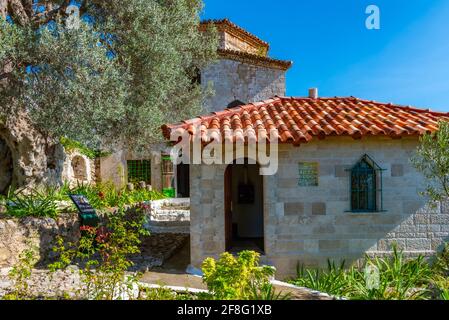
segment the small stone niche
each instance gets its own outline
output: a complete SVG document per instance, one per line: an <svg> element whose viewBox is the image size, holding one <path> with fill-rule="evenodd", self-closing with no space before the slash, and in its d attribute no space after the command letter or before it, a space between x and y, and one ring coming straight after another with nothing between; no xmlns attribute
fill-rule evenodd
<svg viewBox="0 0 449 320"><path fill-rule="evenodd" d="M72 167L75 180L76 179L82 181L87 181L88 179L86 162L84 158L80 156L74 156L71 162Z"/></svg>

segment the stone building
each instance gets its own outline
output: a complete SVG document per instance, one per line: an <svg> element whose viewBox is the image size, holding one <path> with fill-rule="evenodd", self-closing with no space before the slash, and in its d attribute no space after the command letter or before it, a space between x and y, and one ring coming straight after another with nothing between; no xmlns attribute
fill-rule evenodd
<svg viewBox="0 0 449 320"><path fill-rule="evenodd" d="M211 23L215 25L219 37L218 60L200 72L201 85L205 88L212 83L215 94L205 102L205 111L211 111L266 99L276 95L283 96L286 90L285 74L292 64L291 62L274 59L268 56L269 44L263 41L224 18L224 20L203 21L200 26L200 30L204 30ZM189 198L189 165L174 166L169 156L170 148L165 145L154 145L150 153L146 155L133 155L124 149L100 160L99 178L103 181L112 181L116 186L121 187L127 183L143 180L157 190L161 190L174 197Z"/></svg>
<svg viewBox="0 0 449 320"><path fill-rule="evenodd" d="M206 87L209 82L213 83L215 95L206 102L206 110L211 111L218 111L224 108L264 100L277 95L284 96L286 91L286 84L285 73L291 67L292 62L273 59L268 56L269 44L263 41L234 24L228 20L221 20L205 21L200 25L204 28L211 23L215 25L219 36L218 61L201 71L201 84Z"/></svg>
<svg viewBox="0 0 449 320"><path fill-rule="evenodd" d="M409 255L431 255L449 240L449 207L445 205L429 206L419 193L425 186L424 178L413 168L410 161L419 143L419 136L427 132L435 132L438 128L438 120L449 119L449 114L352 98L320 98L313 89L307 98L276 97L268 100L224 110L180 123L163 127L164 136L169 140L171 133L185 130L191 135L195 134L195 128L201 128L201 137L204 146L211 142L205 134L207 129L223 134L231 132L235 143L239 134L276 128L279 134L278 169L274 175L261 175L258 154L252 163L247 160L238 164L232 149L222 148L223 158L229 161L222 164L192 164L190 169L191 197L191 262L197 268L207 256L217 256L225 251L235 252L244 249L260 251L264 262L275 266L280 276L294 275L298 263L314 267L327 265L328 258L337 262L343 260L350 264L359 261L365 254L382 255L390 252L394 242ZM266 138L257 135L256 144Z"/></svg>

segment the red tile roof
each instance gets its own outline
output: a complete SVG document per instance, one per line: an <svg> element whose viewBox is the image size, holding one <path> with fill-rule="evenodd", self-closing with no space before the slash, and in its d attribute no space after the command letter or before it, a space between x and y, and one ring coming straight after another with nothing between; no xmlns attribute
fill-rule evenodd
<svg viewBox="0 0 449 320"><path fill-rule="evenodd" d="M278 129L280 142L298 145L309 142L314 138L323 139L329 136L348 136L359 139L365 136L388 136L392 138L398 138L407 136L420 135L438 130L438 120L449 120L449 113L437 112L409 107L364 100L352 97L318 98L319 99L305 98L276 97L269 100L228 109L172 125L162 125L163 135L169 140L171 132L180 129L188 130L190 134L195 134L197 125L203 134L206 129L219 130L222 134L233 129L233 140L242 139L242 132L252 132L262 129L269 130L273 128ZM202 139L205 143L210 142L208 138L202 134Z"/></svg>

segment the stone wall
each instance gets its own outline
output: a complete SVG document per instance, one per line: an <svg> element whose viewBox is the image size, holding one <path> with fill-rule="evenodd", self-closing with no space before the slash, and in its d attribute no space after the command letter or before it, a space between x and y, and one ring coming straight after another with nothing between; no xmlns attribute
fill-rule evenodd
<svg viewBox="0 0 449 320"><path fill-rule="evenodd" d="M284 96L286 91L285 71L252 65L236 61L224 59L220 60L201 71L201 82L203 86L207 86L210 81L214 86L215 95L206 101L206 108L210 111L217 111L222 110L235 100L240 100L241 102L248 103L265 100L275 96L275 95Z"/></svg>
<svg viewBox="0 0 449 320"><path fill-rule="evenodd" d="M279 169L277 175L264 177L264 198L265 252L263 262L277 266L279 276L294 275L298 262L312 267L326 266L328 259L339 261L344 260L349 264L357 262L367 253L374 255L384 255L389 253L394 242L409 255L431 255L449 239L449 205L439 205L435 208L428 206L419 194L426 182L411 166L410 159L418 143L418 138L405 138L398 140L375 137L359 140L343 137L335 137L305 144L298 148L288 145L279 145ZM208 166L202 165L191 165L191 241L192 263L198 267L206 256L216 256L225 250L224 207L224 173L227 165ZM383 205L385 212L367 213L350 213L349 173L345 169L352 167L364 154L368 154L383 170ZM319 163L319 185L315 187L298 187L299 174L298 165L300 161L315 162Z"/></svg>
<svg viewBox="0 0 449 320"><path fill-rule="evenodd" d="M52 249L56 236L62 236L69 241L75 241L79 236L79 227L77 214L63 214L60 218L54 219L47 218L43 219L32 218L16 219L10 219L0 218L0 268L13 266L18 260L21 252L29 247L29 243L38 248L39 252L39 264L44 264L54 256Z"/></svg>

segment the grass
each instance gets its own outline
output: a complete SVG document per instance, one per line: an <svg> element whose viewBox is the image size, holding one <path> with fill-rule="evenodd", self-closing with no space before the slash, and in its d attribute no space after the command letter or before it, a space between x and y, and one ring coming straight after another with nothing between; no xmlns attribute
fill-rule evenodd
<svg viewBox="0 0 449 320"><path fill-rule="evenodd" d="M351 267L346 269L343 263L338 266L332 262L328 262L327 270L306 269L302 266L297 268L297 277L290 282L296 285L306 287L340 297L356 300L410 300L449 299L449 280L447 272L449 261L448 246L444 252L438 255L434 263L427 262L422 256L412 259L405 259L404 254L394 245L392 255L386 258L374 258L366 257L364 268ZM365 272L367 265L372 270L377 270L378 277L371 278L376 280L375 285L371 286Z"/></svg>

